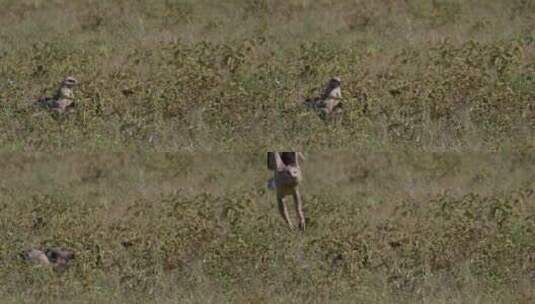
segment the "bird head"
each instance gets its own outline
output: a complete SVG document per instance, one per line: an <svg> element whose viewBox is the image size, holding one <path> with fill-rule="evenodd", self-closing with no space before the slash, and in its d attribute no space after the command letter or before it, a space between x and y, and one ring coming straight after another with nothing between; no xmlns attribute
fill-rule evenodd
<svg viewBox="0 0 535 304"><path fill-rule="evenodd" d="M68 77L66 77L62 82L62 87L66 87L71 88L77 85L78 83L78 82L74 77L70 76Z"/></svg>

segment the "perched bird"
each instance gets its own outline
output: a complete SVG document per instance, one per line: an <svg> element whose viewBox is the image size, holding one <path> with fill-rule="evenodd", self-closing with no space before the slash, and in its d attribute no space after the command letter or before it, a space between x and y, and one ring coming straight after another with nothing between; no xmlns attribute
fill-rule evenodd
<svg viewBox="0 0 535 304"><path fill-rule="evenodd" d="M330 79L325 88L321 96L317 98L307 99L304 103L306 107L314 109L319 111L321 117L325 119L329 118L332 114L340 112L342 109L342 105L341 101L342 97L341 90L341 80L338 76Z"/></svg>
<svg viewBox="0 0 535 304"><path fill-rule="evenodd" d="M50 110L55 112L62 113L71 108L75 106L73 89L79 82L73 77L69 76L62 81L58 89L53 97L44 97L40 98L37 102L42 106Z"/></svg>
<svg viewBox="0 0 535 304"><path fill-rule="evenodd" d="M49 248L42 250L33 248L23 252L21 255L25 261L38 263L42 265L47 265L51 266L56 270L60 271L65 269L68 264L70 260L74 259L74 253L71 251L59 248Z"/></svg>

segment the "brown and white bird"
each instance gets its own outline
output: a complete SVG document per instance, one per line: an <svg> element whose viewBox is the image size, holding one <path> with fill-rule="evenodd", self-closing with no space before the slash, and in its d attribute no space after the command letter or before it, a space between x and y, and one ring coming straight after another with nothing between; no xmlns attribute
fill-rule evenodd
<svg viewBox="0 0 535 304"><path fill-rule="evenodd" d="M341 101L342 97L341 90L341 79L338 77L333 77L328 81L322 94L319 98L307 99L304 103L306 107L311 108L317 110L324 119L328 118L334 113L340 112L342 109L342 105Z"/></svg>
<svg viewBox="0 0 535 304"><path fill-rule="evenodd" d="M25 261L37 263L42 265L51 266L56 270L60 271L65 269L68 264L70 260L74 259L74 253L71 251L59 248L48 248L43 250L39 249L32 248L23 252L21 255Z"/></svg>
<svg viewBox="0 0 535 304"><path fill-rule="evenodd" d="M69 76L62 81L58 89L53 97L44 97L40 98L37 102L43 107L55 112L62 113L75 106L73 89L79 82L73 77Z"/></svg>

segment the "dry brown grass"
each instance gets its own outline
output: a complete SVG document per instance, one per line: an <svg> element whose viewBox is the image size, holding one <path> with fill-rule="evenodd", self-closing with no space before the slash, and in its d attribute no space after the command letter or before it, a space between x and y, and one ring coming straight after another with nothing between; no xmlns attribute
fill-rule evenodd
<svg viewBox="0 0 535 304"><path fill-rule="evenodd" d="M159 302L245 302L488 303L533 303L535 249L533 144L535 80L535 3L530 0L493 1L361 0L147 1L0 0L0 230L0 298L5 302ZM310 226L305 234L290 233L278 217L272 193L265 190L264 151L291 149L310 152L305 170L304 199ZM334 74L343 78L344 113L339 124L325 125L317 116L301 106L304 99L319 94L316 87ZM39 115L30 103L69 74L80 80L77 111L65 116ZM73 248L78 256L72 268L62 274L26 265L16 258L18 251L37 244Z"/></svg>
<svg viewBox="0 0 535 304"><path fill-rule="evenodd" d="M268 0L214 4L208 1L156 1L149 5L140 2L4 1L0 30L0 69L1 128L0 141L3 150L35 151L65 149L96 150L150 149L160 151L259 151L288 146L305 150L321 147L385 149L415 147L435 151L473 151L533 149L533 60L534 56L532 5L530 1L345 1L275 1ZM27 104L67 75L77 75L81 84L77 96L79 107L77 113L58 119L46 116L34 120L35 110ZM344 78L345 111L340 124L326 128L318 118L303 109L301 102L314 94L317 86L335 74Z"/></svg>
<svg viewBox="0 0 535 304"><path fill-rule="evenodd" d="M136 154L4 155L1 169L0 196L2 238L0 250L2 265L0 295L13 300L107 302L122 300L170 302L180 299L187 302L235 301L300 302L346 301L427 303L506 302L529 303L533 298L533 237L535 206L533 158L529 155L493 154L431 154L419 152L368 154L341 152L329 155L331 166L318 161L328 156L318 153L308 154L303 189L308 226L305 234L290 232L279 217L273 193L265 189L265 154L209 155L142 153ZM17 251L32 245L61 246L75 249L77 257L71 268L61 275L24 264L16 258Z"/></svg>

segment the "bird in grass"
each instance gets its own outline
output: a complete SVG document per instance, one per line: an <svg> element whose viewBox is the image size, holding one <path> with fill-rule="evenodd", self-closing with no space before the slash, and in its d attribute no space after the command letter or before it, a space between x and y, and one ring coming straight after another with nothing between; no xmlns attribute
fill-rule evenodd
<svg viewBox="0 0 535 304"><path fill-rule="evenodd" d="M68 110L74 108L75 105L73 88L79 83L74 77L70 76L64 79L61 83L59 87L54 96L50 97L45 97L39 98L37 102L43 107L57 113L63 113Z"/></svg>
<svg viewBox="0 0 535 304"><path fill-rule="evenodd" d="M70 261L70 260L74 259L74 253L69 250L58 248L47 248L43 250L41 249L31 248L20 254L24 261L32 262L47 266L51 266L55 270L61 271L65 269Z"/></svg>
<svg viewBox="0 0 535 304"><path fill-rule="evenodd" d="M326 119L332 116L333 114L338 113L342 110L342 105L341 101L342 97L341 90L341 79L338 77L333 77L327 83L321 96L316 98L307 99L304 103L306 107L311 108L317 110L322 118Z"/></svg>

